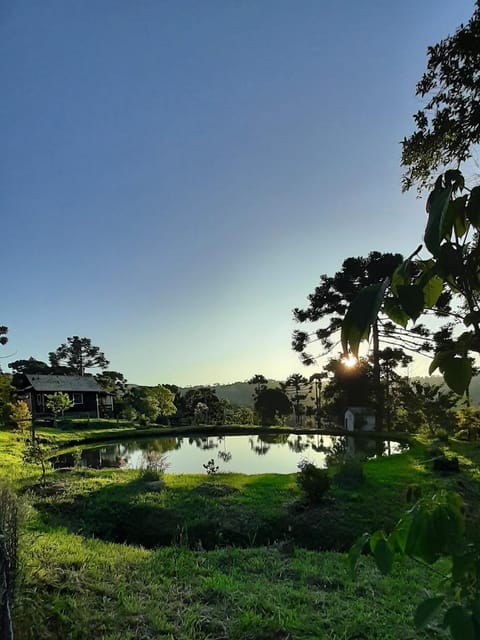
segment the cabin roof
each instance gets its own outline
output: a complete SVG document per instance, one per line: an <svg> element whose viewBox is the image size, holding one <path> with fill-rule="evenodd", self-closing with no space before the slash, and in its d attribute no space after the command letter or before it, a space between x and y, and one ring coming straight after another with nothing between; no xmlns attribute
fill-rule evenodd
<svg viewBox="0 0 480 640"><path fill-rule="evenodd" d="M27 374L25 376L33 389L36 391L49 392L88 392L107 393L92 376L75 376L59 375L37 374Z"/></svg>

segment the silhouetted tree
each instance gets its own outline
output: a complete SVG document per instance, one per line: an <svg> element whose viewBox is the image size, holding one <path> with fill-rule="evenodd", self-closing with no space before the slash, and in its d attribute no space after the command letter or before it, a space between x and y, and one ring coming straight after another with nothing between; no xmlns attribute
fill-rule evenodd
<svg viewBox="0 0 480 640"><path fill-rule="evenodd" d="M87 368L94 368L107 369L109 362L99 347L92 345L91 339L84 337L74 336L67 338L67 342L62 344L53 352L49 352L49 360L52 367L65 365L78 375L83 376Z"/></svg>
<svg viewBox="0 0 480 640"><path fill-rule="evenodd" d="M256 399L261 391L267 388L268 381L266 377L261 374L256 374L246 382L251 385L254 385L255 392L254 393L254 399Z"/></svg>
<svg viewBox="0 0 480 640"><path fill-rule="evenodd" d="M308 382L307 378L296 372L288 377L285 383L285 390L293 393L293 403L295 418L295 423L297 427L302 424L302 401L307 397L307 388Z"/></svg>
<svg viewBox="0 0 480 640"><path fill-rule="evenodd" d="M292 410L292 406L290 401L286 394L281 389L277 388L275 389L265 389L260 392L255 402L255 409L260 417L262 425L266 426L275 424L276 417L283 417L291 414Z"/></svg>
<svg viewBox="0 0 480 640"><path fill-rule="evenodd" d="M105 391L116 396L126 393L127 389L127 380L122 373L114 371L103 371L100 373L95 375L95 378Z"/></svg>
<svg viewBox="0 0 480 640"><path fill-rule="evenodd" d="M414 184L418 184L419 188L430 186L437 171L453 163L455 167L472 156L472 147L480 142L480 2L477 0L473 15L466 25L460 25L455 34L428 48L427 68L416 89L416 95L426 99L425 106L415 114L415 132L402 142L402 164L406 169L403 179L403 189L407 190Z"/></svg>
<svg viewBox="0 0 480 640"><path fill-rule="evenodd" d="M344 261L341 269L332 277L323 274L314 292L308 296L309 306L304 309L296 308L293 313L296 321L300 323L313 323L322 322L321 326L312 332L295 330L293 334L292 346L295 351L299 352L303 363L307 365L315 363L315 356L305 351L312 341L318 341L322 349L320 355L328 355L340 342L340 331L345 314L350 304L356 297L360 289L383 283L386 278L390 278L403 259L400 254L384 253L373 251L366 257L349 258ZM389 315L381 312L372 324L372 356L373 368L372 372L373 382L376 387L377 423L382 424L383 401L382 390L380 383L380 348L388 346L410 350L416 352L431 349L428 330L421 324L410 330L405 329L408 317L403 327L392 323L389 318L395 315L397 302L391 297ZM448 306L448 296L439 300L438 305Z"/></svg>

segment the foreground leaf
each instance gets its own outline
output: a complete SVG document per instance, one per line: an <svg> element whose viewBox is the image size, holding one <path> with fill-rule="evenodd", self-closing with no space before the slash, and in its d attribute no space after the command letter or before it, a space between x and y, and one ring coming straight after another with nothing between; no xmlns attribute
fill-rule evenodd
<svg viewBox="0 0 480 640"><path fill-rule="evenodd" d="M391 572L392 567L394 558L394 555L390 547L384 537L383 537L376 542L373 551L374 558L378 568L382 574L387 575Z"/></svg>
<svg viewBox="0 0 480 640"><path fill-rule="evenodd" d="M462 396L468 389L472 376L472 366L469 358L465 357L454 357L449 359L442 365L442 369L445 381L452 391Z"/></svg>
<svg viewBox="0 0 480 640"><path fill-rule="evenodd" d="M436 256L440 249L440 244L446 233L446 216L449 203L452 192L452 186L444 188L436 188L431 194L427 204L427 209L429 215L424 237L425 244L432 255Z"/></svg>
<svg viewBox="0 0 480 640"><path fill-rule="evenodd" d="M347 563L350 573L353 575L355 571L356 565L365 547L368 543L370 539L370 534L364 533L352 546L349 551L347 558Z"/></svg>
<svg viewBox="0 0 480 640"><path fill-rule="evenodd" d="M407 315L413 320L416 320L423 310L424 308L424 295L422 289L417 285L411 285L407 286L403 285L399 285L397 288L399 300L402 308Z"/></svg>
<svg viewBox="0 0 480 640"><path fill-rule="evenodd" d="M444 601L444 597L439 596L428 599L419 604L414 615L414 623L417 629L421 629L427 625L440 609Z"/></svg>
<svg viewBox="0 0 480 640"><path fill-rule="evenodd" d="M450 632L454 640L475 640L474 628L472 618L468 611L463 607L459 605L450 608L446 613L444 619L444 623L450 630Z"/></svg>
<svg viewBox="0 0 480 640"><path fill-rule="evenodd" d="M352 352L355 357L358 357L358 351L361 340L368 337L370 328L377 316L383 301L385 291L389 283L388 277L383 283L369 286L363 289L353 301L349 307L342 323L341 336L341 340L344 353Z"/></svg>

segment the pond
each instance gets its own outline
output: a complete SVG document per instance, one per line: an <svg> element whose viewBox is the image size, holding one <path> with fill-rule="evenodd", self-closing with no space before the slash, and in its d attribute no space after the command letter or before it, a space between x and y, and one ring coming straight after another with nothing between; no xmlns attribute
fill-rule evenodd
<svg viewBox="0 0 480 640"><path fill-rule="evenodd" d="M52 458L54 468L77 465L92 468L123 468L128 469L165 468L167 473L205 473L204 465L213 459L219 473L265 474L270 473L288 474L298 471L297 466L302 459L306 459L323 468L339 460L347 454L357 454L364 458L397 454L409 447L396 441L384 441L363 436L358 438L341 436L330 436L315 434L256 434L254 435L163 437L119 441L62 455Z"/></svg>

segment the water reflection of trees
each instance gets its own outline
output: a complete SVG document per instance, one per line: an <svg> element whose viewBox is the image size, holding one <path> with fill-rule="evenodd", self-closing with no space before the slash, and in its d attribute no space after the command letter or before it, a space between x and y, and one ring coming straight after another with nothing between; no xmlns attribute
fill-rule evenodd
<svg viewBox="0 0 480 640"><path fill-rule="evenodd" d="M232 453L228 451L219 451L217 455L219 459L226 463L230 461L232 458Z"/></svg>
<svg viewBox="0 0 480 640"><path fill-rule="evenodd" d="M266 455L270 449L270 445L266 442L261 440L260 436L257 436L256 439L250 437L249 439L250 449L257 455Z"/></svg>
<svg viewBox="0 0 480 640"><path fill-rule="evenodd" d="M218 443L219 437L198 437L190 436L188 440L190 445L195 444L195 446L203 450L209 450L213 449L218 448L219 444Z"/></svg>
<svg viewBox="0 0 480 640"><path fill-rule="evenodd" d="M165 437L153 439L144 438L116 443L61 455L51 460L55 468L63 467L118 468L128 466L144 468L151 461L152 465L162 464L162 455L183 448L187 457L189 449L197 447L202 450L218 449L217 458L227 464L232 460L236 445L232 442L232 451L228 450L229 438L224 436L185 436L183 437ZM279 434L263 433L259 435L238 437L238 444L248 442L250 451L255 455L264 456L270 451L280 447L286 448L294 455L302 454L307 450L320 454L324 454L327 465L340 464L347 458L354 455L364 459L400 452L404 448L397 442L390 442L375 438L346 436L324 436L320 434Z"/></svg>
<svg viewBox="0 0 480 640"><path fill-rule="evenodd" d="M231 452L226 450L226 440L225 436L219 436L217 441L219 445L223 443L223 450L218 451L218 455L217 453L218 458L222 460L223 462L228 463L232 458L232 454Z"/></svg>
<svg viewBox="0 0 480 640"><path fill-rule="evenodd" d="M303 453L306 449L310 448L310 443L302 435L298 435L294 437L289 437L287 443L290 450L296 454Z"/></svg>

